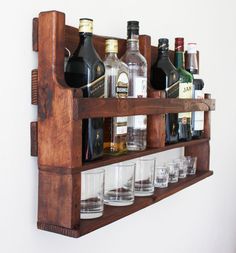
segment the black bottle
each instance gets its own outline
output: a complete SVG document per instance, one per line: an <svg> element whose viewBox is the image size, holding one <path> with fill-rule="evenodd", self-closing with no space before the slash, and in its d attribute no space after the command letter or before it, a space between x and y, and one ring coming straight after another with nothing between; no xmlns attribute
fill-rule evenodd
<svg viewBox="0 0 236 253"><path fill-rule="evenodd" d="M156 63L152 66L151 73L151 84L154 89L159 90L166 90L166 98L178 98L179 80L179 73L171 62L169 58L169 43L168 39L159 39L158 48L158 57ZM178 114L166 114L166 143L174 143L178 142Z"/></svg>
<svg viewBox="0 0 236 253"><path fill-rule="evenodd" d="M66 66L65 77L66 82L70 87L77 88L81 88L83 92L84 97L104 97L104 81L105 69L104 65L102 61L98 55L93 45L92 37L93 29L93 20L89 19L80 19L80 23L79 30L80 40L79 44L77 48L73 54L69 59ZM83 120L82 136L82 144L83 160L88 161L93 160L103 155L103 118L98 118L94 119L87 119Z"/></svg>

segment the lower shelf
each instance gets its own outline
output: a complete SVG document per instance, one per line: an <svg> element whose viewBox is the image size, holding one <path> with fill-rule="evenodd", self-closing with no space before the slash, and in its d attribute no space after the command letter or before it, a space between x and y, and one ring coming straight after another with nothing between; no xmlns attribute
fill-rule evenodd
<svg viewBox="0 0 236 253"><path fill-rule="evenodd" d="M38 223L38 228L40 229L57 233L72 237L79 237L84 235L97 229L120 219L137 211L153 204L191 185L212 175L214 173L211 171L197 171L196 175L190 176L184 179L180 179L178 183L170 184L168 188L162 189L155 189L155 195L148 197L136 197L134 205L123 207L119 207L105 206L104 213L102 217L96 219L90 220L81 220L80 224L78 229L69 229L53 225L41 223Z"/></svg>

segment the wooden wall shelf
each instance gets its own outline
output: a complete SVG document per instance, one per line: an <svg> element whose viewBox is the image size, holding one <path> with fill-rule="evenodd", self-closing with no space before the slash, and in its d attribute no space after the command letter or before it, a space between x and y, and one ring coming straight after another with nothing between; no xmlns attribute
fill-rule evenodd
<svg viewBox="0 0 236 253"><path fill-rule="evenodd" d="M73 52L79 43L78 29L65 25L65 14L55 11L41 12L38 18L33 19L33 50L38 52L38 69L32 70L32 98L31 103L38 106L38 122L31 122L31 155L38 156L39 176L38 221L38 228L49 231L73 237L79 237L159 201L213 174L209 169L210 145L210 111L215 110L215 100L208 95L203 99L199 100L187 99L164 99L164 92L148 89L148 98L142 99L116 99L82 98L80 90L69 88L64 81L64 65L65 47ZM193 155L198 157L197 174L183 179L163 190L157 189L152 197L136 197L134 205L126 207L105 207L104 215L100 218L92 220L80 220L80 194L81 172L87 170L180 147L184 147L186 155ZM145 151L133 152L117 157L105 156L99 160L88 163L82 163L82 119L96 117L107 117L135 115L144 114L148 115L148 126L147 137L148 147ZM201 111L205 111L204 132L204 138L196 140L165 146L165 124L164 113L175 112ZM148 79L150 79L150 67L157 58L157 48L151 45L151 37L146 35L140 35L140 50L147 60L148 66ZM95 47L100 56L104 56L105 42L106 37L94 35L94 41ZM119 57L124 54L126 46L126 39L119 39ZM173 57L173 51L170 56Z"/></svg>

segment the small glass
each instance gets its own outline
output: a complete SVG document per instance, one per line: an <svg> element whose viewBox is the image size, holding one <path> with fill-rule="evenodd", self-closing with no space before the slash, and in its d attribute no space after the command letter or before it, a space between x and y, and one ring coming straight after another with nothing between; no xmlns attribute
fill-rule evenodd
<svg viewBox="0 0 236 253"><path fill-rule="evenodd" d="M186 156L185 158L187 165L187 173L188 175L192 175L196 174L197 162L197 157Z"/></svg>
<svg viewBox="0 0 236 253"><path fill-rule="evenodd" d="M179 173L179 169L177 165L177 163L173 162L169 163L167 165L169 172L169 183L174 183L178 182Z"/></svg>
<svg viewBox="0 0 236 253"><path fill-rule="evenodd" d="M153 195L154 191L154 178L155 162L155 158L141 158L136 161L135 180L135 196L149 196Z"/></svg>
<svg viewBox="0 0 236 253"><path fill-rule="evenodd" d="M168 187L169 173L168 167L166 166L157 166L155 169L155 177L154 186L160 188L164 188Z"/></svg>
<svg viewBox="0 0 236 253"><path fill-rule="evenodd" d="M103 215L103 211L104 207L103 203L104 193L104 172L103 168L98 170L82 172L81 187L81 197L80 218L83 219L90 219L97 218Z"/></svg>
<svg viewBox="0 0 236 253"><path fill-rule="evenodd" d="M105 189L104 202L106 205L117 206L126 206L130 205L134 203L134 183L135 167L135 163L120 163L107 167L105 173Z"/></svg>
<svg viewBox="0 0 236 253"><path fill-rule="evenodd" d="M186 178L187 174L187 163L185 157L181 158L179 158L174 160L174 164L175 162L178 167L179 172L179 176L180 180L182 178Z"/></svg>

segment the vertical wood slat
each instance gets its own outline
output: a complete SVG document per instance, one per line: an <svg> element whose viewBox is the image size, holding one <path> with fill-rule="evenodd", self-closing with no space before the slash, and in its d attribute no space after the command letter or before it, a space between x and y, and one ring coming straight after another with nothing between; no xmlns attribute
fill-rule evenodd
<svg viewBox="0 0 236 253"><path fill-rule="evenodd" d="M32 45L33 51L37 52L38 50L38 18L34 18L33 21L32 27L33 25L32 34Z"/></svg>
<svg viewBox="0 0 236 253"><path fill-rule="evenodd" d="M147 146L150 148L155 148L164 147L165 145L165 114L158 114L156 115L148 115L147 118ZM159 99L157 98L165 98L165 92L163 91L158 91L152 90L150 89L148 93L148 97Z"/></svg>
<svg viewBox="0 0 236 253"><path fill-rule="evenodd" d="M36 122L31 122L30 127L31 143L31 156L38 156L38 123Z"/></svg>
<svg viewBox="0 0 236 253"><path fill-rule="evenodd" d="M205 112L204 113L204 132L203 136L210 139L211 135L211 111L207 111ZM211 94L205 94L205 99L211 99Z"/></svg>
<svg viewBox="0 0 236 253"><path fill-rule="evenodd" d="M38 105L38 71L39 70L36 69L32 70L31 75L31 104L34 105Z"/></svg>

